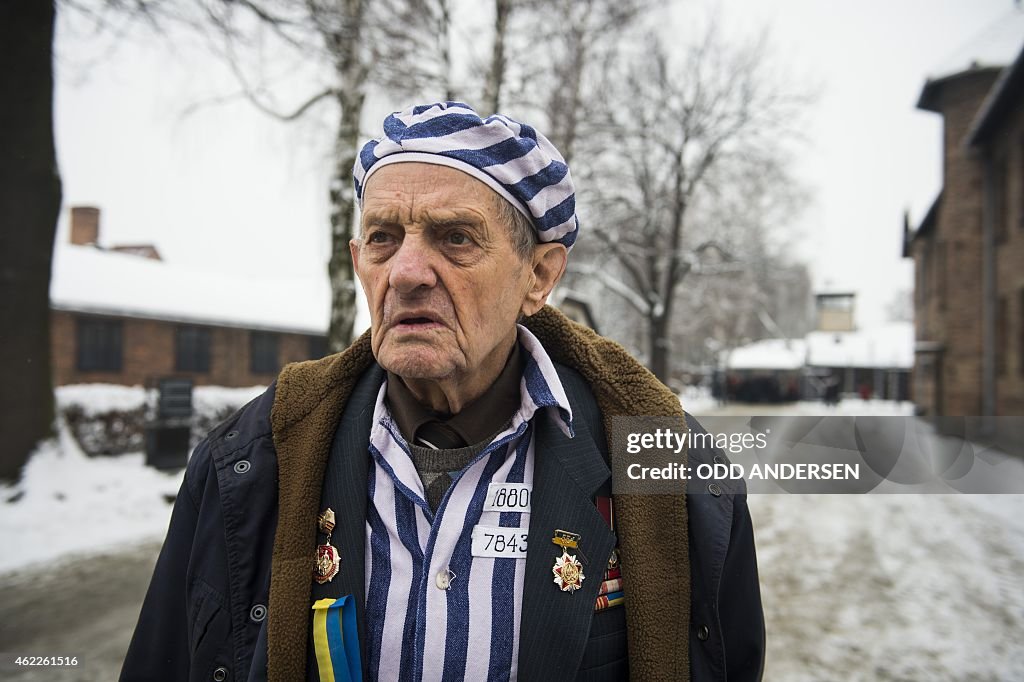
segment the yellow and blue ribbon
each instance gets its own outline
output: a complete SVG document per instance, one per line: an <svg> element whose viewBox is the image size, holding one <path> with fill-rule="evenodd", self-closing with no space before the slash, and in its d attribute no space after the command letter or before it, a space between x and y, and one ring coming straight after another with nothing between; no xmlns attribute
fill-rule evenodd
<svg viewBox="0 0 1024 682"><path fill-rule="evenodd" d="M360 682L362 677L355 604L351 594L335 599L320 599L313 604L313 635L320 682Z"/></svg>

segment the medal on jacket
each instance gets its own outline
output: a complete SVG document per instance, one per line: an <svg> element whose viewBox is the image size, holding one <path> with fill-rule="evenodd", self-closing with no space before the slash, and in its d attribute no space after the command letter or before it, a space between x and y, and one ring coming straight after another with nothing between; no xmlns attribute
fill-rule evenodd
<svg viewBox="0 0 1024 682"><path fill-rule="evenodd" d="M324 543L317 546L313 572L315 581L321 585L331 581L339 572L341 559L337 549L331 543L331 535L335 525L335 514L331 508L326 508L318 517L318 529L327 536Z"/></svg>
<svg viewBox="0 0 1024 682"><path fill-rule="evenodd" d="M583 573L583 566L574 555L569 554L563 549L562 556L556 559L553 567L554 581L562 591L571 593L580 588L582 582L585 577Z"/></svg>
<svg viewBox="0 0 1024 682"><path fill-rule="evenodd" d="M556 530L555 535L552 539L553 544L562 547L562 555L556 559L552 570L554 577L553 581L562 591L571 593L580 588L585 577L583 573L583 566L577 559L576 555L569 555L567 549L577 549L581 556L582 552L579 548L580 535L572 532L561 530Z"/></svg>

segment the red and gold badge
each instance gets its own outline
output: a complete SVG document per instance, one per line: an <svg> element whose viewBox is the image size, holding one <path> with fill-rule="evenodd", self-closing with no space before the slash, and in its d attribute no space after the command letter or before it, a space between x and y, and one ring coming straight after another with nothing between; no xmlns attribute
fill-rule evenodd
<svg viewBox="0 0 1024 682"><path fill-rule="evenodd" d="M321 585L331 581L339 572L341 559L338 550L331 544L332 534L336 521L334 511L330 508L326 508L318 517L318 529L327 536L325 543L317 545L313 571L314 580Z"/></svg>
<svg viewBox="0 0 1024 682"><path fill-rule="evenodd" d="M329 544L320 544L316 550L316 559L314 571L314 578L318 584L324 584L331 581L338 573L340 569L340 556L336 548Z"/></svg>
<svg viewBox="0 0 1024 682"><path fill-rule="evenodd" d="M564 549L561 557L557 558L553 567L554 581L562 591L571 593L580 588L581 584L585 577L583 573L583 566L577 559L575 555L569 555Z"/></svg>

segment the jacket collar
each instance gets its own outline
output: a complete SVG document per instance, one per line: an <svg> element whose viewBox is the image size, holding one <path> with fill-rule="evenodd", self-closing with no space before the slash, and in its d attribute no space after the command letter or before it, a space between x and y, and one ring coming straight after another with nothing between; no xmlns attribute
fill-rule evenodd
<svg viewBox="0 0 1024 682"><path fill-rule="evenodd" d="M584 425L578 422L575 436L572 440L556 426L548 412L537 416L536 453L529 531L521 616L518 673L520 679L574 679L588 639L595 602L609 556L615 545L615 537L592 501L595 493L611 474L601 454ZM579 589L571 593L562 593L554 583L552 568L562 549L551 542L557 529L566 530L580 535L580 552L575 553L583 564L584 579Z"/></svg>

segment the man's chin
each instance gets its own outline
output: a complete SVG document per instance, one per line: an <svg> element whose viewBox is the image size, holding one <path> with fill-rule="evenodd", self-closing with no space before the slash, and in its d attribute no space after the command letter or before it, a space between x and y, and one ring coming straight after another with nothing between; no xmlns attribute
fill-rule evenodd
<svg viewBox="0 0 1024 682"><path fill-rule="evenodd" d="M419 353L412 349L403 349L402 351L392 352L382 352L376 360L383 368L404 379L423 380L442 380L452 375L455 370L455 365L450 359L440 358L435 353Z"/></svg>

